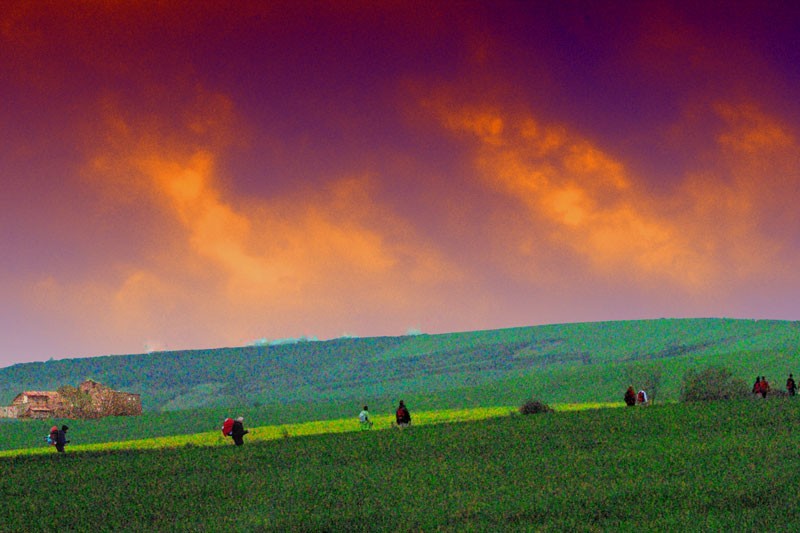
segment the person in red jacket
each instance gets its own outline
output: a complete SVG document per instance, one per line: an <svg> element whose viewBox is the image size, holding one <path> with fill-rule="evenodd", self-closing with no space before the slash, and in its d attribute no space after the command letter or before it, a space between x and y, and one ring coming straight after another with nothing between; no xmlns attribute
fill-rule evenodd
<svg viewBox="0 0 800 533"><path fill-rule="evenodd" d="M761 380L760 376L757 376L752 388L752 393L757 396L757 395L761 394Z"/></svg>
<svg viewBox="0 0 800 533"><path fill-rule="evenodd" d="M770 387L768 382L767 381L765 376L761 376L761 389L760 391L763 399L767 397L768 392L770 392Z"/></svg>

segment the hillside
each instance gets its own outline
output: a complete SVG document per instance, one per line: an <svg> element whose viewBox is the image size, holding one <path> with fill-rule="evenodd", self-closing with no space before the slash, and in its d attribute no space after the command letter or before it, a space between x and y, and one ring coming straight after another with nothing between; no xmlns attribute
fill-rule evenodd
<svg viewBox="0 0 800 533"><path fill-rule="evenodd" d="M402 396L419 408L449 408L485 405L513 405L532 395L550 402L593 401L617 401L630 382L637 386L660 374L659 398L676 399L682 374L689 366L723 364L749 382L757 374L766 375L777 386L790 371L800 372L800 326L797 322L720 319L666 319L656 320L566 324L447 334L370 338L348 338L271 346L258 346L82 358L15 365L0 369L0 404L7 404L21 390L46 390L92 378L113 388L141 394L146 411L163 411L207 407L286 405L340 406L367 401L387 406Z"/></svg>

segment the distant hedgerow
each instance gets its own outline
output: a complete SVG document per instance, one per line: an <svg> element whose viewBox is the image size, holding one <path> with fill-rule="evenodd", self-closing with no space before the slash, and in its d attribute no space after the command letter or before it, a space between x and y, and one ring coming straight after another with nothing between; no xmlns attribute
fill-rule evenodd
<svg viewBox="0 0 800 533"><path fill-rule="evenodd" d="M519 412L524 415L532 414L553 412L554 410L545 403L539 400L532 399L527 401L519 407Z"/></svg>
<svg viewBox="0 0 800 533"><path fill-rule="evenodd" d="M735 377L729 369L721 367L710 367L700 370L691 368L684 374L680 396L681 402L724 400L746 397L748 393L748 388L746 382L740 378Z"/></svg>

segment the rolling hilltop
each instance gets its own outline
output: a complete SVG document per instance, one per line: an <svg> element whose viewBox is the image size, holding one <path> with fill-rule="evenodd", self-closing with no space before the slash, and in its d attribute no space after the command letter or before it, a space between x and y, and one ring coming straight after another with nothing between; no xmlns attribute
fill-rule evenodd
<svg viewBox="0 0 800 533"><path fill-rule="evenodd" d="M749 383L757 375L766 375L778 389L789 372L800 373L800 322L721 319L665 319L655 320L566 324L435 335L340 339L289 344L82 358L21 364L0 369L0 404L7 404L22 390L48 390L90 378L113 388L141 394L145 411L166 411L195 408L279 405L289 409L297 405L338 406L331 416L352 412L352 404L363 402L389 404L403 396L417 408L439 408L490 405L517 405L532 395L548 402L588 402L619 401L627 385L639 386L656 376L658 400L677 399L682 375L688 368L722 364Z"/></svg>

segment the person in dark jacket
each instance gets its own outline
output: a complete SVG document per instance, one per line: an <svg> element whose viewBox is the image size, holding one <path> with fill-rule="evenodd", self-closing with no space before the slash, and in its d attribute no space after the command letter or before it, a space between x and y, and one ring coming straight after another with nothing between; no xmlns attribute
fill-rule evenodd
<svg viewBox="0 0 800 533"><path fill-rule="evenodd" d="M402 400L400 400L398 408L396 412L396 422L399 427L404 427L410 425L411 421L411 417L409 412Z"/></svg>
<svg viewBox="0 0 800 533"><path fill-rule="evenodd" d="M65 425L62 425L60 430L57 432L56 439L56 445L55 443L56 448L59 453L64 453L65 449L64 448L66 444L70 442L70 441L66 439L66 433L69 428Z"/></svg>
<svg viewBox="0 0 800 533"><path fill-rule="evenodd" d="M786 387L787 391L790 396L794 396L796 395L797 387L792 373L790 373L786 383Z"/></svg>
<svg viewBox="0 0 800 533"><path fill-rule="evenodd" d="M250 432L243 428L243 417L239 417L234 421L232 430L231 435L234 441L235 445L239 446L243 445L243 436Z"/></svg>
<svg viewBox="0 0 800 533"><path fill-rule="evenodd" d="M629 386L625 393L624 398L625 404L628 406L635 406L636 402L636 394L633 386Z"/></svg>

